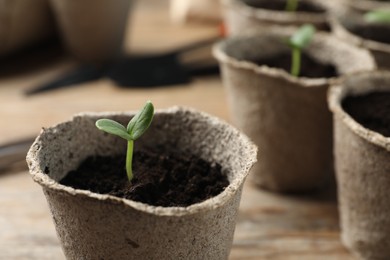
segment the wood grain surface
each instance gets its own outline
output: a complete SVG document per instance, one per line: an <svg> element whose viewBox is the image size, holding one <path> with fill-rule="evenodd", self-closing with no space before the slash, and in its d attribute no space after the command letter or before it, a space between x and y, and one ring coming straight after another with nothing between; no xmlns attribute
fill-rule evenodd
<svg viewBox="0 0 390 260"><path fill-rule="evenodd" d="M138 108L148 99L152 100L157 108L164 108L175 105L191 106L229 121L229 114L221 82L218 76L197 78L187 85L149 89L134 88L130 89L117 88L110 80L104 79L31 97L24 96L23 92L36 85L44 82L74 67L77 63L70 57L55 50L40 54L31 54L0 64L0 118L3 123L0 129L0 144L30 136L36 136L42 127L47 127L69 118L74 114L84 111L113 111L134 110ZM252 185L249 179L244 191L230 259L284 259L304 259L345 260L354 259L340 243L338 215L334 188L317 195L295 196L279 195L263 191ZM64 259L43 194L39 186L33 183L24 167L0 175L0 259L30 259L49 260ZM194 25L177 26L170 23L167 0L142 0L135 5L126 38L126 51L130 53L163 52L184 44L216 35L218 30L216 26Z"/></svg>

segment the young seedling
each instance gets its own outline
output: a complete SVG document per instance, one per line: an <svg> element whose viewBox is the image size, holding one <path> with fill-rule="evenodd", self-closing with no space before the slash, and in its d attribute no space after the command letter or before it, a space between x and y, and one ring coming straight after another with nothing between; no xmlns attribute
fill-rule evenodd
<svg viewBox="0 0 390 260"><path fill-rule="evenodd" d="M113 120L107 119L100 119L96 121L96 127L101 130L108 133L115 135L127 140L126 168L127 176L129 181L131 181L133 177L132 167L133 149L134 145L134 141L144 134L149 127L152 121L154 113L154 109L153 104L148 100L145 105L129 122L126 128L121 124Z"/></svg>
<svg viewBox="0 0 390 260"><path fill-rule="evenodd" d="M298 31L289 38L288 43L291 48L292 54L291 75L298 77L300 73L301 65L301 58L302 50L310 43L313 36L315 32L315 27L311 25L307 24L305 24L298 29Z"/></svg>
<svg viewBox="0 0 390 260"><path fill-rule="evenodd" d="M365 14L364 17L365 21L371 23L385 23L389 24L390 22L390 10L374 10L376 11L371 11Z"/></svg>
<svg viewBox="0 0 390 260"><path fill-rule="evenodd" d="M297 10L298 6L298 4L299 0L288 0L286 1L286 5L285 9L286 11L295 12Z"/></svg>

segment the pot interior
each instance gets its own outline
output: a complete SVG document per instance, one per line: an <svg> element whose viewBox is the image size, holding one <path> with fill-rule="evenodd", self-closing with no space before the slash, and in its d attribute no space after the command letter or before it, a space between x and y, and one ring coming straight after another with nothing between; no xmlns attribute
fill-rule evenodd
<svg viewBox="0 0 390 260"><path fill-rule="evenodd" d="M287 43L288 39L295 31L290 29L286 30L283 29L277 30L276 29L271 32L258 32L234 37L226 40L218 45L218 51L227 56L234 66L241 66L248 67L242 62L248 62L259 66L258 60L266 60L279 55L286 55L291 56L291 51ZM317 33L309 45L302 52L321 65L329 66L334 66L334 76L342 75L354 72L371 70L375 68L375 63L368 51L359 48L342 41L335 37L321 33ZM325 74L320 77L312 77L314 78L331 78ZM289 59L288 63L292 62ZM311 77L303 75L305 77Z"/></svg>
<svg viewBox="0 0 390 260"><path fill-rule="evenodd" d="M390 24L382 23L372 23L365 21L363 12L349 11L338 17L339 21L344 28L351 33L365 39L387 44L390 44Z"/></svg>
<svg viewBox="0 0 390 260"><path fill-rule="evenodd" d="M248 6L255 8L260 8L269 10L280 11L284 11L286 7L286 0L271 0L273 1L265 0L241 0L242 2ZM326 10L319 5L312 1L304 1L300 0L298 4L297 11L300 12L320 13L324 13L325 11Z"/></svg>
<svg viewBox="0 0 390 260"><path fill-rule="evenodd" d="M379 133L386 137L390 137L390 73L385 71L378 71L374 72L367 72L349 76L345 78L342 85L333 87L330 92L329 101L334 111L342 111L341 114L348 115L357 123L352 123L349 119L345 122L353 129L360 128L362 133L366 133L362 136L366 136L367 129L377 133Z"/></svg>
<svg viewBox="0 0 390 260"><path fill-rule="evenodd" d="M147 132L135 142L135 151L159 146L168 152L192 154L211 163L215 162L221 164L223 172L228 178L231 183L247 175L248 165L252 164L255 158L253 147L247 139L234 128L212 117L190 110L178 109L168 112L162 112L156 113L153 121ZM102 156L125 155L126 151L126 141L118 137L103 132L97 129L95 125L96 120L102 118L109 118L126 125L133 114L84 114L76 117L72 120L47 129L41 134L32 148L37 150L35 157L42 172L54 180L59 181L70 171L78 168L79 164L88 157L96 155Z"/></svg>
<svg viewBox="0 0 390 260"><path fill-rule="evenodd" d="M250 37L243 39L238 38L229 43L226 44L224 49L227 55L239 61L254 63L257 66L268 66L266 67L281 69L289 73L291 69L291 50L287 45L288 35L265 35L257 37ZM328 78L337 77L339 74L338 63L317 52L315 47L304 49L301 55L301 69L300 76L310 78Z"/></svg>
<svg viewBox="0 0 390 260"><path fill-rule="evenodd" d="M235 38L225 42L223 49L227 55L235 59L242 61L246 61L253 62L260 59L266 59L285 53L291 52L285 41L287 41L287 35L285 38L275 35L267 35L267 36Z"/></svg>

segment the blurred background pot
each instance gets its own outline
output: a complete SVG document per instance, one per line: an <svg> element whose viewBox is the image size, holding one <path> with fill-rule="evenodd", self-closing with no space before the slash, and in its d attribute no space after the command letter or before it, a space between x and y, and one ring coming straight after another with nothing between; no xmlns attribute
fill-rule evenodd
<svg viewBox="0 0 390 260"><path fill-rule="evenodd" d="M347 3L350 8L360 11L364 11L365 12L380 9L388 9L390 8L390 4L388 1L384 0L380 1L374 0L346 0L346 5Z"/></svg>
<svg viewBox="0 0 390 260"><path fill-rule="evenodd" d="M36 0L32 1L20 0L0 0L0 57L8 55L16 51L46 39L54 33L54 29L52 15L50 11L48 0Z"/></svg>
<svg viewBox="0 0 390 260"><path fill-rule="evenodd" d="M58 183L71 170L76 169L85 158L95 155L103 156L124 154L126 150L126 142L114 136L110 136L98 130L95 126L95 121L100 118L111 118L122 123L127 123L134 113L119 114L111 113L83 114L75 117L71 120L42 131L29 151L27 158L31 174L34 180L41 185L48 201L59 238L67 259L227 259L231 247L243 184L249 171L256 159L256 148L248 138L229 125L213 117L189 109L173 108L166 110L158 111L149 130L137 142L136 149L150 147L163 146L167 152L191 153L211 163L216 162L222 166L222 170L228 177L230 184L222 193L208 200L186 207L157 207L108 195L98 194L65 186Z"/></svg>
<svg viewBox="0 0 390 260"><path fill-rule="evenodd" d="M76 57L84 61L93 62L109 61L118 58L122 52L122 48L128 16L132 0L117 0L113 1L101 0L50 0L55 13L61 34L68 51Z"/></svg>
<svg viewBox="0 0 390 260"><path fill-rule="evenodd" d="M295 30L274 29L255 34L237 36L217 44L214 49L214 54L221 64L223 82L226 92L232 121L250 137L260 149L258 161L253 170L253 180L262 187L275 191L288 192L299 192L311 190L325 186L333 178L332 147L332 125L331 114L327 107L326 96L328 86L337 78L317 78L293 77L287 71L258 64L257 61L277 56L284 53L289 55L290 50L285 41ZM327 34L317 33L314 37L312 43L303 51L309 56L320 63L333 65L340 76L357 71L375 69L374 61L368 51L355 47Z"/></svg>
<svg viewBox="0 0 390 260"><path fill-rule="evenodd" d="M331 88L329 94L329 105L333 113L334 123L335 163L338 186L339 208L341 219L342 241L353 253L363 259L390 259L390 221L389 217L390 211L389 205L390 197L389 193L390 185L390 137L369 129L355 120L345 109L343 102L349 97L364 96L374 92L385 92L390 93L390 72L374 72L372 73L364 73L350 76L343 83ZM374 115L373 120L378 120L379 115Z"/></svg>
<svg viewBox="0 0 390 260"><path fill-rule="evenodd" d="M390 24L378 24L366 22L363 17L364 13L348 9L339 9L339 10L331 20L332 31L341 39L356 45L370 50L376 61L379 68L390 69Z"/></svg>
<svg viewBox="0 0 390 260"><path fill-rule="evenodd" d="M333 1L301 0L299 3L298 11L296 12L285 11L284 8L286 4L286 0L275 0L271 1L263 0L222 0L224 13L224 18L228 33L231 35L242 33L248 30L259 30L271 27L280 26L278 27L293 26L298 27L306 23L313 24L317 29L324 30L329 29L328 20L328 15L331 9L337 7L337 2Z"/></svg>

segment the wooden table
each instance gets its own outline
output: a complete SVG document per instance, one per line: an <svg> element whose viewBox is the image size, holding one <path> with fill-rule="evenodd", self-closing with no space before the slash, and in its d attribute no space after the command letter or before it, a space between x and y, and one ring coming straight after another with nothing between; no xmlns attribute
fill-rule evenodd
<svg viewBox="0 0 390 260"><path fill-rule="evenodd" d="M62 55L54 55L43 56L31 55L0 66L0 117L2 124L0 131L0 143L38 134L41 127L46 127L69 118L74 114L82 111L133 110L138 108L148 99L152 100L157 108L163 108L175 105L191 106L227 120L229 116L222 86L219 77L210 77L196 78L191 84L172 87L164 87L152 89L120 89L106 79L26 98L22 93L33 86L46 81L73 67L77 64L72 58ZM353 259L340 243L339 238L338 215L334 190L311 196L286 196L274 194L258 189L248 181L244 191L230 259L340 259L344 260ZM43 194L39 186L32 182L26 170L22 169L0 175L0 259L64 259ZM197 40L208 38L217 34L216 26L196 25L179 26L170 23L168 12L168 0L143 0L136 5L126 39L126 50L133 53L160 52Z"/></svg>

